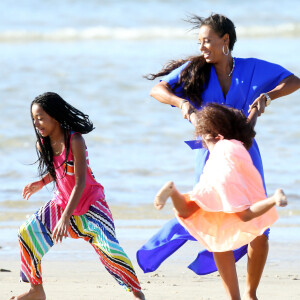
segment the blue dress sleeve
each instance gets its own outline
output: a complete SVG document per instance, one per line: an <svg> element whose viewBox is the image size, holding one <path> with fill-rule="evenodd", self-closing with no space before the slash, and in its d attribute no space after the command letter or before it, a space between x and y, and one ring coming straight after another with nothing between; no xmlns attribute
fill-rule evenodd
<svg viewBox="0 0 300 300"><path fill-rule="evenodd" d="M176 85L179 81L181 72L182 72L189 63L190 62L187 62L175 69L167 75L160 80L168 83L174 92L176 96L183 98L184 98L182 85L178 86L174 91L174 89Z"/></svg>
<svg viewBox="0 0 300 300"><path fill-rule="evenodd" d="M248 107L261 93L268 92L273 89L285 78L293 74L281 66L276 64L254 58L236 58L236 67L234 71L230 88L226 96L226 99L223 98L222 91L217 80L217 76L211 77L208 88L203 95L206 102L216 102L215 98L222 99L229 106L242 110L247 117L248 113ZM213 71L211 75L215 75Z"/></svg>
<svg viewBox="0 0 300 300"><path fill-rule="evenodd" d="M263 60L253 59L252 59L255 63L255 67L254 72L255 76L253 76L252 87L257 90L258 93L265 92L267 92L273 89L285 78L293 74L294 73L292 73L281 66L277 64L271 63Z"/></svg>

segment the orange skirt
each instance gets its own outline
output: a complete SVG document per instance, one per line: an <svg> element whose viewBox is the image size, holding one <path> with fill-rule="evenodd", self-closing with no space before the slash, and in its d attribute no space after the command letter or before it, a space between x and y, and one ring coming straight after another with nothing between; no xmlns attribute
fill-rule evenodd
<svg viewBox="0 0 300 300"><path fill-rule="evenodd" d="M178 221L208 250L212 252L221 252L233 250L251 242L255 238L260 235L278 219L278 215L274 207L261 216L244 223L235 213L246 210L253 204L266 198L261 176L253 164L250 155L244 147L241 142L234 140L221 140L215 146L206 164L199 182L195 187L192 192L185 194L185 198L186 202L193 201L199 206L198 210L186 218L183 218L177 214Z"/></svg>

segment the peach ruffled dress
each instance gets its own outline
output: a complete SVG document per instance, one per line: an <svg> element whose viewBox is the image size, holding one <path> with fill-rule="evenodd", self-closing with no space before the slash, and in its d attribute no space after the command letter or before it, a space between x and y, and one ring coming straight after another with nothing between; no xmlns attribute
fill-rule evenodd
<svg viewBox="0 0 300 300"><path fill-rule="evenodd" d="M245 210L255 203L266 198L261 176L253 164L250 155L241 142L236 140L222 140L217 142L207 161L199 182L194 188L192 192L185 194L186 201L195 201L200 208L187 218L183 218L177 215L179 222L208 250L212 252L221 252L233 250L251 242L256 237L260 235L277 220L278 216L275 207L274 207L264 214L247 222L243 222L235 213Z"/></svg>

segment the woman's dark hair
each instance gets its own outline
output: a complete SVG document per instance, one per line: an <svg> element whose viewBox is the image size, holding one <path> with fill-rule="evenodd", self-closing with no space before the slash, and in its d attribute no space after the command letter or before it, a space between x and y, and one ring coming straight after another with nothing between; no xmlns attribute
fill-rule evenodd
<svg viewBox="0 0 300 300"><path fill-rule="evenodd" d="M64 133L66 155L64 163L66 163L70 148L70 130L84 134L91 132L94 128L93 123L89 120L89 116L84 114L61 98L58 94L51 92L47 92L38 96L32 101L30 111L32 116L32 106L36 104L40 105L43 110L50 116L57 121L63 129ZM40 151L37 148L38 162L39 164L38 168L38 172L41 177L49 172L49 173L56 182L55 169L53 163L53 152L50 141L50 138L41 136L34 124L33 117L32 120Z"/></svg>
<svg viewBox="0 0 300 300"><path fill-rule="evenodd" d="M218 134L222 135L225 139L235 139L241 141L244 145L247 150L251 147L254 138L256 134L252 125L248 121L247 117L243 113L237 109L214 103L209 103L197 112L197 123L195 131L196 136L201 136L206 134L210 134L214 137L217 137Z"/></svg>
<svg viewBox="0 0 300 300"><path fill-rule="evenodd" d="M189 18L186 21L194 25L192 29L198 29L203 26L209 26L220 38L227 34L229 35L229 50L232 51L234 47L234 45L237 40L235 28L235 26L231 20L225 16L220 14L211 14L210 16L206 18L197 16L198 15L193 15Z"/></svg>
<svg viewBox="0 0 300 300"><path fill-rule="evenodd" d="M191 56L184 59L174 60L169 61L158 73L150 74L144 77L150 80L153 80L157 78L168 74L175 69L183 65L184 63L189 62L189 64L181 72L179 80L177 84L172 89L174 92L181 84L183 88L184 97L190 100L195 108L199 108L202 104L201 94L205 88L210 76L211 64L207 63L202 55L198 56ZM194 15L185 20L193 25L192 29L198 29L205 25L211 28L221 37L228 33L229 36L229 50L233 50L234 45L237 39L236 38L235 26L231 20L224 16L219 14L212 14L207 18L205 18Z"/></svg>

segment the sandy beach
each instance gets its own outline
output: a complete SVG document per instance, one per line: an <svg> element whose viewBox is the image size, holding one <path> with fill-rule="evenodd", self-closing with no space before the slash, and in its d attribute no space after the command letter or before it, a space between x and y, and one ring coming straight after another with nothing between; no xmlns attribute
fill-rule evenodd
<svg viewBox="0 0 300 300"><path fill-rule="evenodd" d="M105 187L107 200L113 213L120 243L132 261L146 298L152 300L227 299L218 273L199 277L187 268L202 247L196 242L187 243L152 273L144 274L136 262L136 251L168 220L174 217L170 204L160 213L155 210L152 203L155 193L164 182L173 180L182 192L191 190L194 183L195 153L183 142L194 138L193 126L185 120L177 109L160 103L148 95L155 82L144 79L144 75L159 71L167 61L199 54L198 32L189 30L192 25L183 21L190 13L205 17L212 12L225 14L235 22L238 39L232 55L241 58L253 57L278 64L300 76L300 55L287 49L300 49L300 1L293 0L283 4L272 0L234 1L225 0L213 1L180 0L166 1L157 0L147 1L57 1L15 1L1 0L0 5L1 16L0 37L1 95L0 150L1 159L0 178L0 300L6 300L29 289L29 285L19 282L20 261L17 234L18 227L34 212L52 198L52 187L45 188L27 201L22 199L22 189L28 183L37 179L35 136L29 111L31 101L38 95L47 91L57 92L70 103L90 116L96 130L85 136L92 170L98 181ZM280 210L280 217L271 230L269 255L258 291L259 300L300 300L300 174L299 91L273 102L256 124L257 138L263 161L267 190L271 193L281 186L288 196L289 206ZM105 269L90 246L80 241L65 240L63 245L55 245L43 259L42 265L44 284L47 300L121 300L132 299L132 295L123 290ZM243 258L236 264L242 293L245 285L247 259Z"/></svg>
<svg viewBox="0 0 300 300"><path fill-rule="evenodd" d="M45 291L49 300L87 300L101 299L105 300L132 299L131 294L123 290L107 272L98 260L92 249L86 243L79 241L67 240L61 245L57 245L45 256L42 266ZM206 276L197 276L186 267L191 261L198 251L199 245L192 243L187 244L160 266L158 270L152 273L144 274L137 264L135 257L135 252L141 245L141 241L131 240L120 240L121 244L131 258L141 283L142 289L147 299L155 300L216 299L227 299L220 279L217 272ZM258 299L300 299L300 263L297 257L299 250L299 243L277 243L271 240L269 256L258 292ZM12 296L23 292L29 287L27 284L18 282L19 276L19 258L9 255L5 257L1 256L0 263L2 269L10 270L10 272L0 272L0 288L1 300L8 299ZM242 292L244 287L246 270L246 259L244 258L236 264Z"/></svg>

